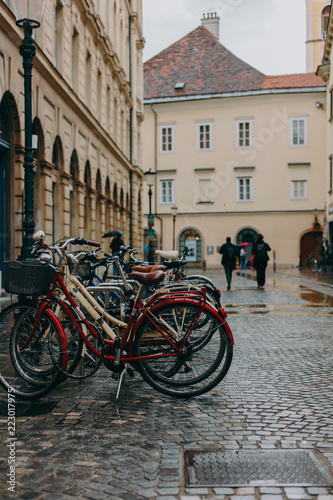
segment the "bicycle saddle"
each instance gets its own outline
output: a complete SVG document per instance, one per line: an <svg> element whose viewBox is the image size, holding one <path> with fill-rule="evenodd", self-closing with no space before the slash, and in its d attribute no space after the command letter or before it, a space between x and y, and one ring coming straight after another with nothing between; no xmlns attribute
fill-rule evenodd
<svg viewBox="0 0 333 500"><path fill-rule="evenodd" d="M148 285L153 285L163 281L164 277L165 276L163 271L162 270L159 270L151 272L147 273L144 273L136 271L130 272L128 275L129 277L134 279L140 283L147 286Z"/></svg>
<svg viewBox="0 0 333 500"><path fill-rule="evenodd" d="M144 266L137 265L135 266L131 266L131 271L135 271L143 273L149 273L154 271L161 270L163 271L165 268L166 267L162 265Z"/></svg>
<svg viewBox="0 0 333 500"><path fill-rule="evenodd" d="M176 250L170 251L156 250L155 253L156 254L166 259L177 259L179 255L179 252Z"/></svg>

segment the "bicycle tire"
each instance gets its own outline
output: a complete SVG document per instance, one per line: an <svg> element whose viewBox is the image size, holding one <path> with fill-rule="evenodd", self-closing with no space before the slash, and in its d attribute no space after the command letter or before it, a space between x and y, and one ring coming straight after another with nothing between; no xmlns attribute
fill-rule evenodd
<svg viewBox="0 0 333 500"><path fill-rule="evenodd" d="M60 380L60 373L48 360L48 342L36 342L34 346L30 342L25 349L21 347L26 339L29 331L28 324L37 310L34 306L23 303L17 303L7 307L0 315L0 383L2 387L19 398L29 400L37 399L44 396L49 393L52 389ZM61 339L58 332L57 326L50 315L44 310L42 317L41 325L45 327L52 329L54 336L58 338L58 349L60 359L63 359L63 347ZM36 334L32 337L34 341L40 332L37 328Z"/></svg>
<svg viewBox="0 0 333 500"><path fill-rule="evenodd" d="M90 333L87 327L81 323L85 337L89 343L93 345L93 346L98 353L97 355L88 348L74 324L67 315L61 322L66 334L67 339L68 341L69 331L71 335L71 340L73 347L69 348L70 362L66 370L62 369L62 368L56 359L53 359L52 350L50 352L54 363L60 372L67 377L79 380L87 378L94 374L102 364L105 350L105 345L100 328L92 318L88 320L93 322L94 334ZM78 321L77 315L73 309L70 310L73 315ZM52 343L52 339L50 339L50 344Z"/></svg>
<svg viewBox="0 0 333 500"><path fill-rule="evenodd" d="M231 364L233 353L233 348L227 331L218 315L214 311L214 309L206 305L203 309L193 328L186 345L186 353L179 355L175 355L175 350L170 343L152 323L148 318L143 320L136 331L133 352L136 357L157 355L156 358L135 361L137 369L145 381L153 388L165 394L178 398L188 398L204 394L220 383L227 373ZM178 345L180 345L194 319L200 312L201 306L193 303L184 302L176 304L166 305L161 304L158 308L154 308L154 315L162 318L175 330L179 333ZM207 316L207 321L200 321L202 315Z"/></svg>

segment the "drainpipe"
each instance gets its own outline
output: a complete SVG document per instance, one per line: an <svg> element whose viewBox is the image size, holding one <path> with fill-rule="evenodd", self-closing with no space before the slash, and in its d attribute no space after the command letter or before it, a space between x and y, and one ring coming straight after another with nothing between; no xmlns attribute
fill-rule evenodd
<svg viewBox="0 0 333 500"><path fill-rule="evenodd" d="M153 104L151 104L151 109L154 114L154 169L156 173L157 171L157 114L153 107ZM157 176L155 176L155 208L154 213L155 211L155 216L160 222L160 230L161 228L160 237L160 244L162 249L163 247L163 220L157 213Z"/></svg>

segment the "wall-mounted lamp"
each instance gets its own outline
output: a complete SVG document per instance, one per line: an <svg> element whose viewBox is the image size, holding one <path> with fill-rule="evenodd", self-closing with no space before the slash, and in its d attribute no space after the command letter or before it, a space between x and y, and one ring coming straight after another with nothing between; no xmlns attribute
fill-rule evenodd
<svg viewBox="0 0 333 500"><path fill-rule="evenodd" d="M325 110L325 104L321 102L317 101L316 103L316 107L319 109Z"/></svg>

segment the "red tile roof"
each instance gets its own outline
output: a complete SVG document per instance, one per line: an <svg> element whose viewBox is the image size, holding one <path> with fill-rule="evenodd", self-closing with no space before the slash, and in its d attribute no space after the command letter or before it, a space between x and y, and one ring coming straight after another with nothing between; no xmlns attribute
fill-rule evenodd
<svg viewBox="0 0 333 500"><path fill-rule="evenodd" d="M144 76L145 98L199 95L247 90L260 89L263 81L264 75L235 56L222 45L218 41L205 27L199 27L183 38L149 60L144 65ZM181 90L175 90L175 85L183 81L186 86Z"/></svg>
<svg viewBox="0 0 333 500"><path fill-rule="evenodd" d="M269 76L265 76L262 87L262 89L272 89L291 88L314 87L326 86L322 79L314 73L306 73L304 74L293 74L287 75Z"/></svg>
<svg viewBox="0 0 333 500"><path fill-rule="evenodd" d="M160 98L168 98L184 96L188 97L193 96L276 89L325 86L324 81L313 73L303 74L272 76L266 76L241 60L224 47L206 28L200 26L178 41L146 62L144 66L144 85L145 99ZM174 87L180 83L185 83L184 87L178 90Z"/></svg>

